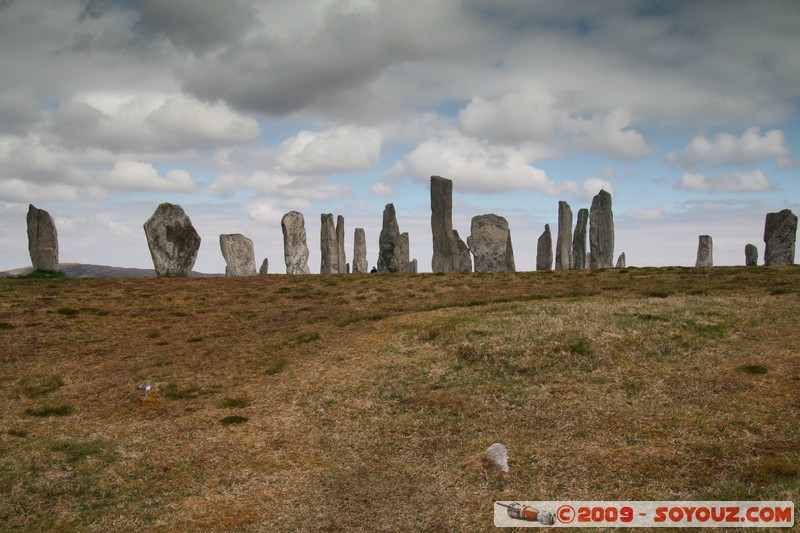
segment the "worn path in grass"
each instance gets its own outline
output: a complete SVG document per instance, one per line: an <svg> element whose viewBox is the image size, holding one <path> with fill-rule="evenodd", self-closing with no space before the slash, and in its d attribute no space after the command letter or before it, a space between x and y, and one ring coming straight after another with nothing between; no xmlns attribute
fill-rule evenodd
<svg viewBox="0 0 800 533"><path fill-rule="evenodd" d="M777 268L643 269L541 273L449 275L273 276L240 279L0 280L0 523L4 529L159 530L489 530L494 499L774 499L798 501L800 476L800 349L797 342L800 311L800 267ZM483 450L497 440L511 448L511 473L497 475L482 463ZM155 383L157 392L142 402L134 389L145 379Z"/></svg>

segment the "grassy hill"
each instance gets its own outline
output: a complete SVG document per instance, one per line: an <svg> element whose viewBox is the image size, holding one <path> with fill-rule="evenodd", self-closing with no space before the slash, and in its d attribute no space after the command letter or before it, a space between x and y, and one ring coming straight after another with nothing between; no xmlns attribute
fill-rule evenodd
<svg viewBox="0 0 800 533"><path fill-rule="evenodd" d="M482 531L491 529L493 500L583 499L588 500L792 500L800 504L800 267L721 267L484 274L411 275L263 276L250 278L37 280L0 279L0 528L8 530L196 531L203 530L324 531ZM493 472L483 461L485 449L495 441L507 444L512 460L509 474ZM135 389L143 380L155 383L156 391L143 400Z"/></svg>

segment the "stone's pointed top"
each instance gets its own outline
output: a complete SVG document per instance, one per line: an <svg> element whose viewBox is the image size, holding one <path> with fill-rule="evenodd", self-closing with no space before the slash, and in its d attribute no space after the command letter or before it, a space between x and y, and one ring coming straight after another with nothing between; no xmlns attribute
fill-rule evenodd
<svg viewBox="0 0 800 533"><path fill-rule="evenodd" d="M393 203L388 203L385 207L383 215L382 229L379 236L379 255L376 269L380 272L396 272L400 271L400 260L397 249L400 239L400 233L396 217L395 209Z"/></svg>
<svg viewBox="0 0 800 533"><path fill-rule="evenodd" d="M545 228L537 243L537 247L536 270L552 270L553 261L552 240L549 224L545 224Z"/></svg>
<svg viewBox="0 0 800 533"><path fill-rule="evenodd" d="M619 255L619 256L616 263L615 268L626 268L626 256L624 252Z"/></svg>

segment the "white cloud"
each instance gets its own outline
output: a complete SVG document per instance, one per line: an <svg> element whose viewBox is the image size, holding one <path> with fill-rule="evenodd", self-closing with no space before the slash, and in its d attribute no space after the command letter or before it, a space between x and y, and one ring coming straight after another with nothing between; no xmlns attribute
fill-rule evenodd
<svg viewBox="0 0 800 533"><path fill-rule="evenodd" d="M395 179L405 176L409 176L419 181L427 181L431 175L441 175L454 180L459 190L495 193L504 191L526 189L543 191L548 194L556 194L568 188L575 188L574 183L561 186L550 180L545 171L528 164L539 156L539 149L534 146L512 147L495 145L452 132L446 135L429 139L420 144L401 161L397 162L386 174L387 179Z"/></svg>
<svg viewBox="0 0 800 533"><path fill-rule="evenodd" d="M596 114L589 118L570 118L563 127L565 131L575 136L574 142L579 146L587 150L607 155L621 160L630 161L646 156L651 152L642 135L635 130L628 128L633 123L629 110L618 108L606 114Z"/></svg>
<svg viewBox="0 0 800 533"><path fill-rule="evenodd" d="M758 127L750 127L739 137L726 133L718 133L712 141L703 136L695 136L681 154L672 151L668 156L669 163L678 164L688 168L700 168L715 165L750 167L762 160L774 158L779 166L787 167L792 165L791 151L786 144L784 132L780 130L770 130L762 136Z"/></svg>
<svg viewBox="0 0 800 533"><path fill-rule="evenodd" d="M371 186L371 192L377 196L385 197L389 197L393 194L393 190L389 187L379 182L377 182Z"/></svg>
<svg viewBox="0 0 800 533"><path fill-rule="evenodd" d="M194 190L195 184L189 173L184 170L169 170L164 176L160 176L156 168L149 164L140 162L123 160L116 162L107 175L107 179L103 184L109 188L133 191L165 191L188 192Z"/></svg>
<svg viewBox="0 0 800 533"><path fill-rule="evenodd" d="M318 132L301 131L281 143L277 148L276 163L287 173L307 175L324 175L337 173L369 170L380 158L382 136L380 130L349 126L346 126Z"/></svg>
<svg viewBox="0 0 800 533"><path fill-rule="evenodd" d="M770 190L774 188L774 185L765 173L760 170L756 170L749 173L733 173L710 177L698 174L684 172L676 187L685 190L705 192L725 191L730 192L753 192Z"/></svg>
<svg viewBox="0 0 800 533"><path fill-rule="evenodd" d="M50 201L54 202L61 201L71 201L79 199L81 195L78 188L66 185L60 184L45 185L24 181L20 179L12 178L10 179L0 179L0 197L4 200L18 202L30 202L28 203Z"/></svg>
<svg viewBox="0 0 800 533"><path fill-rule="evenodd" d="M266 224L279 224L284 213L277 211L271 204L264 200L258 200L247 204L247 210L249 217L258 222Z"/></svg>
<svg viewBox="0 0 800 533"><path fill-rule="evenodd" d="M637 220L655 220L665 217L665 210L660 206L652 208L647 208L631 209L625 212L624 216Z"/></svg>
<svg viewBox="0 0 800 533"><path fill-rule="evenodd" d="M587 177L585 180L581 189L581 197L585 200L590 200L602 190L604 190L613 196L615 191L612 184L608 180L594 177Z"/></svg>
<svg viewBox="0 0 800 533"><path fill-rule="evenodd" d="M29 126L33 124L39 117L39 112L36 101L31 92L20 89L16 89L0 92L0 134L24 135L28 130Z"/></svg>

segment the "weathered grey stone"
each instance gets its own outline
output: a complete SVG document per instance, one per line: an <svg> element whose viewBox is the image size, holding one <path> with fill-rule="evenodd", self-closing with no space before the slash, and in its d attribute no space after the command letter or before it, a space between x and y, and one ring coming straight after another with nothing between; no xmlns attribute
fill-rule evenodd
<svg viewBox="0 0 800 533"><path fill-rule="evenodd" d="M354 235L353 273L367 273L369 270L367 259L366 244L365 232L363 228L356 228Z"/></svg>
<svg viewBox="0 0 800 533"><path fill-rule="evenodd" d="M453 229L453 234L458 250L457 256L454 265L454 272L465 272L469 273L472 272L472 257L469 248L466 244L460 237L457 231Z"/></svg>
<svg viewBox="0 0 800 533"><path fill-rule="evenodd" d="M339 274L339 266L338 261L339 257L337 235L333 220L333 214L321 214L321 221L320 243L321 255L321 261L320 274Z"/></svg>
<svg viewBox="0 0 800 533"><path fill-rule="evenodd" d="M713 267L713 244L711 236L707 235L700 235L699 240L696 263L695 267Z"/></svg>
<svg viewBox="0 0 800 533"><path fill-rule="evenodd" d="M615 268L626 268L626 257L624 252L619 255L616 263Z"/></svg>
<svg viewBox="0 0 800 533"><path fill-rule="evenodd" d="M268 258L265 258L263 261L259 270L259 274L264 275L268 274L269 264Z"/></svg>
<svg viewBox="0 0 800 533"><path fill-rule="evenodd" d="M549 226L549 224L545 224L545 230L538 239L537 246L536 270L552 270L553 266L552 238Z"/></svg>
<svg viewBox="0 0 800 533"><path fill-rule="evenodd" d="M308 264L309 251L306 243L307 237L302 213L295 211L290 211L283 216L281 222L284 244L284 257L287 274L310 274L310 270Z"/></svg>
<svg viewBox="0 0 800 533"><path fill-rule="evenodd" d="M390 203L385 206L383 216L382 229L379 236L379 255L377 263L377 272L398 272L400 267L396 249L400 236L394 205Z"/></svg>
<svg viewBox="0 0 800 533"><path fill-rule="evenodd" d="M591 252L587 252L585 258L584 270L585 269L590 269L591 261Z"/></svg>
<svg viewBox="0 0 800 533"><path fill-rule="evenodd" d="M788 208L776 213L768 213L766 217L764 234L765 250L765 254L764 259L765 265L771 265L794 264L796 235L798 219Z"/></svg>
<svg viewBox="0 0 800 533"><path fill-rule="evenodd" d="M348 263L346 263L346 269L345 273L348 274L350 274L350 264Z"/></svg>
<svg viewBox="0 0 800 533"><path fill-rule="evenodd" d="M431 176L430 188L431 202L431 222L433 241L432 271L435 273L456 271L459 251L458 245L453 235L452 218L452 181L439 176Z"/></svg>
<svg viewBox="0 0 800 533"><path fill-rule="evenodd" d="M590 210L590 234L591 268L613 268L614 240L614 229L611 194L602 189L593 199Z"/></svg>
<svg viewBox="0 0 800 533"><path fill-rule="evenodd" d="M396 248L396 254L398 262L398 272L408 272L410 252L409 234L405 232L400 234Z"/></svg>
<svg viewBox="0 0 800 533"><path fill-rule="evenodd" d="M586 242L589 213L588 209L583 208L578 211L577 221L574 232L572 243L572 269L586 269L589 265L587 259Z"/></svg>
<svg viewBox="0 0 800 533"><path fill-rule="evenodd" d="M34 272L39 271L59 272L58 245L56 226L50 214L46 211L29 204L29 209L26 217L28 238L28 246Z"/></svg>
<svg viewBox="0 0 800 533"><path fill-rule="evenodd" d="M409 262L408 269L408 273L412 273L414 274L418 273L418 263L416 258Z"/></svg>
<svg viewBox="0 0 800 533"><path fill-rule="evenodd" d="M513 251L510 232L507 220L500 216L493 214L474 216L471 222L471 234L467 239L467 244L474 257L474 272L498 272L515 271Z"/></svg>
<svg viewBox="0 0 800 533"><path fill-rule="evenodd" d="M226 275L233 276L247 276L256 275L255 259L252 240L241 234L222 234L220 237L220 246L222 254L226 262Z"/></svg>
<svg viewBox="0 0 800 533"><path fill-rule="evenodd" d="M200 237L192 225L191 221L180 206L168 203L162 203L157 208L154 213L144 224L144 229L157 276L167 276L186 277L194 266L201 241Z"/></svg>
<svg viewBox="0 0 800 533"><path fill-rule="evenodd" d="M345 232L344 217L340 215L337 218L336 231L336 235L338 255L339 274L344 274L349 273L347 266L345 244Z"/></svg>
<svg viewBox="0 0 800 533"><path fill-rule="evenodd" d="M747 244L745 247L745 262L746 266L757 266L758 260L758 251L756 246L752 244Z"/></svg>
<svg viewBox="0 0 800 533"><path fill-rule="evenodd" d="M555 270L572 268L572 220L573 218L571 209L569 205L566 201L559 201L558 206L558 221L557 236L555 258Z"/></svg>
<svg viewBox="0 0 800 533"><path fill-rule="evenodd" d="M486 450L486 457L489 463L494 470L505 472L509 472L509 463L508 465L509 456L507 447L501 443L494 443Z"/></svg>

